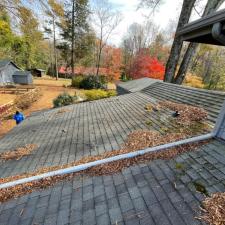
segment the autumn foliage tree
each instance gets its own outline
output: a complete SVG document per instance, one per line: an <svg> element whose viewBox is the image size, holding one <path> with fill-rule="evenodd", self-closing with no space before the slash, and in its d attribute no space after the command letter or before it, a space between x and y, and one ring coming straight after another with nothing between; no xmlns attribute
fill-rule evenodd
<svg viewBox="0 0 225 225"><path fill-rule="evenodd" d="M121 74L122 60L122 51L120 48L116 48L108 45L104 48L103 52L102 61L102 65L106 70L108 80L119 80Z"/></svg>
<svg viewBox="0 0 225 225"><path fill-rule="evenodd" d="M164 79L165 68L163 64L156 58L152 57L149 55L145 53L140 53L136 55L134 59L130 70L130 74L131 78L136 79L144 77L147 77L162 80Z"/></svg>

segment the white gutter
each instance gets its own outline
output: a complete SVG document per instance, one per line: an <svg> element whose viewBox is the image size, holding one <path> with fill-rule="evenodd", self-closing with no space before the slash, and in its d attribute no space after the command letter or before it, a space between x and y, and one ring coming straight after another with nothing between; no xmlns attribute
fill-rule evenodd
<svg viewBox="0 0 225 225"><path fill-rule="evenodd" d="M62 175L83 171L92 167L119 160L131 158L153 152L159 151L186 144L207 140L212 138L215 137L213 132L208 134L195 137L184 140L179 141L162 145L153 147L138 151L119 155L104 159L84 164L76 166L58 170L38 175L13 181L12 182L4 183L0 185L0 189L4 188L8 188L16 185L23 184L29 182L35 181L46 178L51 177L58 175Z"/></svg>

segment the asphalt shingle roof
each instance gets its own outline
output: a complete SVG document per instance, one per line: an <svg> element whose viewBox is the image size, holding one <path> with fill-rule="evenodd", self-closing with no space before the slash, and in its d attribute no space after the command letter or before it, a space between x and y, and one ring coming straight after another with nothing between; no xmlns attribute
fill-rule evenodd
<svg viewBox="0 0 225 225"><path fill-rule="evenodd" d="M157 160L142 164L138 164L125 169L119 173L107 176L78 176L69 181L65 181L43 190L37 191L10 201L0 204L0 225L50 224L68 224L95 224L99 225L116 224L177 225L192 225L205 224L195 219L199 212L199 206L205 195L196 191L195 184L197 183L205 186L208 193L221 192L225 191L225 145L223 141L214 139L209 143L201 147L196 151L183 154L172 160ZM141 129L152 129L163 133L167 132L161 128L173 129L173 124L170 119L171 111L149 112L143 108L150 102L154 104L159 100L167 100L201 105L211 113L211 109L217 109L209 117L218 114L220 104L224 97L223 93L211 92L185 88L177 88L174 92L174 86L156 82L141 91L107 99L82 103L65 107L61 109L56 109L34 113L0 140L0 153L9 150L28 144L36 144L40 147L31 154L18 160L0 162L0 177L6 177L27 172L33 172L42 167L65 164L79 159L84 156L95 155L119 149L128 135L133 131ZM213 102L214 95L214 105L207 105L204 97ZM62 113L57 113L62 109Z"/></svg>
<svg viewBox="0 0 225 225"><path fill-rule="evenodd" d="M70 106L63 108L65 113L56 113L61 109L48 110L50 111L36 113L32 116L27 118L25 121L10 132L0 140L0 152L16 149L27 144L37 144L39 147L32 154L17 161L6 161L0 168L0 177L5 177L20 174L26 172L32 172L37 169L48 166L62 165L80 159L84 156L94 155L98 155L107 151L118 150L130 133L135 130L152 129L164 133L163 128L172 129L174 125L171 119L171 112L167 110L158 112L149 112L144 109L147 103L156 101L147 95L140 93L131 93L131 94L90 102L83 103Z"/></svg>
<svg viewBox="0 0 225 225"><path fill-rule="evenodd" d="M148 78L143 78L146 79L146 83L152 80L152 83L146 87L142 85L141 79L139 80L130 81L125 84L118 84L117 87L119 94L125 94L133 92L136 92L136 90L129 87L133 86L134 82L137 87L138 91L158 100L162 101L167 100L179 103L189 104L190 105L203 107L209 114L209 119L211 123L215 123L221 108L225 99L225 92L215 91L200 89L189 87L173 84L163 82Z"/></svg>
<svg viewBox="0 0 225 225"><path fill-rule="evenodd" d="M160 81L156 79L145 78L141 78L139 79L126 82L120 82L117 86L117 91L120 93L118 94L123 94L137 92L157 82L161 82Z"/></svg>
<svg viewBox="0 0 225 225"><path fill-rule="evenodd" d="M224 143L215 140L210 143L201 147L198 151L184 154L172 160L159 160L130 167L117 174L106 176L93 177L79 176L70 181L66 181L44 190L37 191L14 200L4 203L0 205L0 225L15 225L42 224L46 225L65 224L101 225L114 224L129 224L134 225L138 224L151 225L196 225L205 224L194 218L199 215L199 208L200 202L204 199L204 195L195 191L194 182L199 182L204 185L209 193L225 191L225 148ZM179 171L176 167L177 163L183 165L184 172Z"/></svg>
<svg viewBox="0 0 225 225"><path fill-rule="evenodd" d="M167 100L180 103L188 104L200 107L203 107L209 114L209 120L213 123L215 123L221 108L225 99L225 92L211 91L207 90L188 87L160 82L158 82L142 90L141 92L159 100Z"/></svg>

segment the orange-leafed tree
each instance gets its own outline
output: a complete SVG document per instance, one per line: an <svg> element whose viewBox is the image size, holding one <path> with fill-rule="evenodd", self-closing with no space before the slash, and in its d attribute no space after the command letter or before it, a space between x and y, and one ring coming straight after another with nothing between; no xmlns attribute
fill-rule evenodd
<svg viewBox="0 0 225 225"><path fill-rule="evenodd" d="M144 77L147 77L162 80L164 79L165 67L157 58L151 57L150 55L140 52L142 53L137 54L133 61L130 71L130 74L131 78L136 79Z"/></svg>
<svg viewBox="0 0 225 225"><path fill-rule="evenodd" d="M103 52L102 62L102 66L106 69L107 74L106 74L109 80L119 80L121 74L122 60L122 51L120 48L116 48L111 46L106 46Z"/></svg>

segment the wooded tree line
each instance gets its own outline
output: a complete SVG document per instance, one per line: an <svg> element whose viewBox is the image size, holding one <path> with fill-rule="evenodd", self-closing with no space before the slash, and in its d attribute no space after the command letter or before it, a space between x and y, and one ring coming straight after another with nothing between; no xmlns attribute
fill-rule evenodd
<svg viewBox="0 0 225 225"><path fill-rule="evenodd" d="M186 76L189 72L203 79L202 81L206 88L213 89L225 89L224 80L225 75L223 66L224 54L224 48L206 45L197 44L197 43L184 44L177 32L181 28L190 21L191 16L201 2L197 0L183 0L182 7L178 22L174 33L172 45L165 42L165 34L158 33L156 29L149 33L156 34L155 41L145 41L152 36L147 34L149 25L141 28L133 27L129 33L129 38L125 39L124 44L125 54L125 62L127 74L132 77L145 76L142 74L147 74L154 78L160 79L164 79L164 81L172 83L181 84L184 82ZM201 12L197 12L199 16L203 17L217 10L224 2L224 0L208 0L206 4L201 8ZM150 57L152 57L165 65L165 73L161 68L161 75L157 76L151 75L151 70L146 68L151 60ZM140 7L147 7L153 12L163 4L163 0L140 0ZM134 75L132 67L137 69L136 70ZM144 65L143 61L147 62Z"/></svg>
<svg viewBox="0 0 225 225"><path fill-rule="evenodd" d="M0 59L6 58L12 60L23 68L29 69L33 67L40 67L49 68L50 72L58 78L58 68L62 65L74 74L74 70L75 66L96 67L96 75L98 76L100 67L106 68L109 76L119 77L118 67L122 57L114 57L122 54L120 48L112 47L107 44L108 40L120 21L120 13L113 8L108 0L97 0L93 1L91 6L88 0L68 0L64 1L56 0L27 1L11 0L4 0L0 5L0 11L1 15L0 20L1 31L0 35L1 39L0 48L1 52Z"/></svg>
<svg viewBox="0 0 225 225"><path fill-rule="evenodd" d="M168 25L168 29L163 31L152 22L151 16L142 24L135 23L130 26L122 41L120 47L116 47L109 44L109 40L114 31L122 19L121 13L107 0L93 0L91 3L87 0L68 0L64 1L56 0L35 0L31 1L19 0L2 0L0 4L0 59L6 58L11 59L21 67L28 69L33 67L48 68L49 72L58 78L58 67L63 66L74 75L75 71L74 68L79 67L97 68L94 73L98 76L104 67L104 72L110 79L129 78L134 79L146 76L163 80L173 83L182 84L188 71L202 78L207 88L215 89L223 88L224 70L221 65L223 61L224 49L213 46L203 45L199 45L195 43L184 44L181 39L177 34L178 30L189 22L192 14L199 5L200 0L182 0L182 7L178 22L174 22ZM225 0L209 0L198 14L205 16L219 8ZM163 4L163 0L140 0L139 8L144 7L148 7L150 12L154 12Z"/></svg>
<svg viewBox="0 0 225 225"><path fill-rule="evenodd" d="M183 0L183 3L178 23L173 43L171 49L170 55L167 62L164 80L167 82L170 82L180 84L184 81L188 69L192 59L199 45L195 43L190 43L185 51L182 60L181 58L183 43L180 36L176 32L183 27L183 26L189 22L192 13L196 6L200 2L197 0ZM224 0L208 0L206 5L201 16L203 17L217 10L224 2ZM143 4L153 8L154 10L163 1L159 0L143 0L142 3Z"/></svg>

